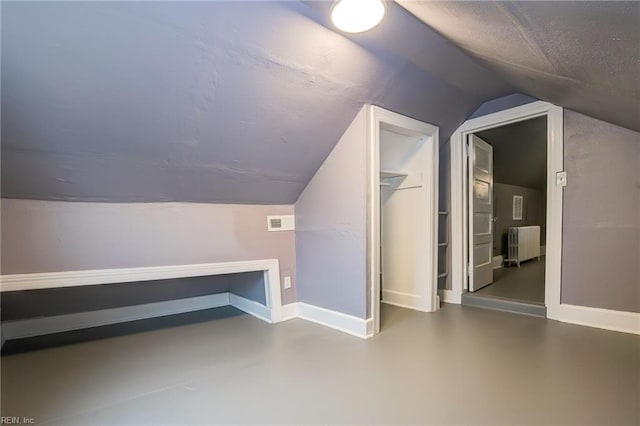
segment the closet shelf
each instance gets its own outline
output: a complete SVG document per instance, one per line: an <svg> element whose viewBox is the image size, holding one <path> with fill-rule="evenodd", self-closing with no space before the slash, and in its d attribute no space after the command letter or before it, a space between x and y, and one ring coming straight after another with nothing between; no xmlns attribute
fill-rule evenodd
<svg viewBox="0 0 640 426"><path fill-rule="evenodd" d="M408 174L403 174L395 172L385 171L381 171L380 174L380 186L383 187L388 187L393 186L393 184L392 180L398 178L406 178Z"/></svg>
<svg viewBox="0 0 640 426"><path fill-rule="evenodd" d="M408 175L405 173L396 172L388 171L380 171L380 178L384 180L385 179L389 179L402 177L406 177Z"/></svg>
<svg viewBox="0 0 640 426"><path fill-rule="evenodd" d="M390 171L380 171L380 178L381 186L388 186L398 190L422 187L422 172L413 172L409 174L400 172Z"/></svg>

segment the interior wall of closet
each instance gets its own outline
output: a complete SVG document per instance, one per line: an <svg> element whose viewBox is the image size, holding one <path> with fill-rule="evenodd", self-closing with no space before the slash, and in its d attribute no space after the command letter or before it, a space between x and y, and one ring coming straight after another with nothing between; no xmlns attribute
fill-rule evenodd
<svg viewBox="0 0 640 426"><path fill-rule="evenodd" d="M381 235L380 240L381 302L423 311L429 311L429 286L432 275L432 266L428 259L430 241L427 237L429 233L429 189L424 180L429 166L428 147L423 138L415 136L405 135L392 129L382 128L380 132L380 169Z"/></svg>

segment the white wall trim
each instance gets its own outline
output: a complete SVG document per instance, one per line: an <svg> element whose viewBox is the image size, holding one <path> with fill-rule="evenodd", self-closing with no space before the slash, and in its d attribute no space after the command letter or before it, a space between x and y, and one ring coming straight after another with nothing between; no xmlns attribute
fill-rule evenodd
<svg viewBox="0 0 640 426"><path fill-rule="evenodd" d="M439 295L442 302L445 303L460 304L461 302L461 295L453 291L453 290L452 290L443 289L439 290Z"/></svg>
<svg viewBox="0 0 640 426"><path fill-rule="evenodd" d="M260 271L264 271L265 291L267 306L271 313L270 317L273 322L279 322L281 318L281 295L279 263L278 259L264 259L260 260L183 265L112 269L71 271L60 272L0 275L0 292L67 287L109 284L180 278Z"/></svg>
<svg viewBox="0 0 640 426"><path fill-rule="evenodd" d="M416 308L415 304L407 303L403 303L402 301L392 300L387 299L385 300L380 300L382 301L380 302L385 304L399 307L423 312L432 312L418 308Z"/></svg>
<svg viewBox="0 0 640 426"><path fill-rule="evenodd" d="M273 323L271 316L271 312L269 308L264 305L260 303L237 295L229 292L229 304L234 307L244 312L264 321L269 323Z"/></svg>
<svg viewBox="0 0 640 426"><path fill-rule="evenodd" d="M297 303L298 316L299 318L332 328L354 336L366 339L373 335L373 319L366 320L357 317L315 306L300 302Z"/></svg>
<svg viewBox="0 0 640 426"><path fill-rule="evenodd" d="M84 270L57 272L33 273L5 275L0 275L0 291L13 291L63 287L107 284L179 278L225 274L229 273L259 271L268 269L274 266L278 259L266 259L264 260L228 262L199 264L108 269Z"/></svg>
<svg viewBox="0 0 640 426"><path fill-rule="evenodd" d="M2 341L18 339L83 329L197 311L230 305L265 322L273 323L270 317L271 312L267 307L259 303L228 292L216 294L137 305L46 317L42 317L2 322ZM373 319L366 320L349 315L303 303L291 303L282 307L282 321L299 318L341 331L354 336L365 339L373 336Z"/></svg>
<svg viewBox="0 0 640 426"><path fill-rule="evenodd" d="M296 318L298 318L298 304L299 303L296 302L285 305L283 305L281 311L282 315L281 317L281 321L285 321L290 320Z"/></svg>
<svg viewBox="0 0 640 426"><path fill-rule="evenodd" d="M375 330L373 318L370 318L366 320L366 334L365 338L371 338L375 334Z"/></svg>
<svg viewBox="0 0 640 426"><path fill-rule="evenodd" d="M48 317L44 317L4 322L2 326L2 340L16 339L101 326L183 313L231 305L261 320L271 323L268 309L263 304L226 292L217 294L154 303ZM549 318L563 322L640 335L640 313L625 312L580 306L561 304L557 309L548 312ZM364 319L303 303L291 303L282 307L282 321L299 318L341 331L360 338L370 338L374 335L373 319ZM449 290L439 290L444 303L460 303L453 292Z"/></svg>
<svg viewBox="0 0 640 426"><path fill-rule="evenodd" d="M312 322L361 338L367 339L374 335L373 318L364 319L301 302L295 302L282 306L282 315L281 320L285 321L297 318ZM237 308L244 310L241 306Z"/></svg>
<svg viewBox="0 0 640 426"><path fill-rule="evenodd" d="M379 152L380 148L380 131L381 125L401 134L423 138L432 151L430 153L433 162L431 173L424 176L424 181L431 184L428 211L431 216L428 231L431 244L425 260L431 263L431 270L430 291L429 310L434 311L438 309L437 298L437 268L438 242L437 238L438 222L438 195L439 127L426 123L371 105L367 112L367 185L368 201L366 214L367 236L367 287L371 293L369 303L374 335L380 332L380 256L379 251L380 239L380 166Z"/></svg>
<svg viewBox="0 0 640 426"><path fill-rule="evenodd" d="M504 264L504 257L503 255L499 255L497 256L493 256L492 259L492 267L494 270L497 269L503 268Z"/></svg>
<svg viewBox="0 0 640 426"><path fill-rule="evenodd" d="M582 325L609 330L640 335L640 313L627 312L566 304L562 304L547 310L548 318L567 323Z"/></svg>
<svg viewBox="0 0 640 426"><path fill-rule="evenodd" d="M548 116L547 183L547 217L545 271L545 303L549 311L560 305L562 233L563 188L555 185L555 173L563 170L563 109L541 100L524 105L468 120L455 131L451 138L451 239L450 243L452 264L451 273L451 290L454 294L453 300L461 300L461 295L467 288L468 267L467 220L468 201L466 195L467 186L466 160L467 162L466 144L467 136L472 133L540 116Z"/></svg>
<svg viewBox="0 0 640 426"><path fill-rule="evenodd" d="M137 305L68 314L8 321L2 322L2 333L3 339L16 339L109 325L126 322L178 314L226 306L230 304L230 296L228 292L216 294Z"/></svg>

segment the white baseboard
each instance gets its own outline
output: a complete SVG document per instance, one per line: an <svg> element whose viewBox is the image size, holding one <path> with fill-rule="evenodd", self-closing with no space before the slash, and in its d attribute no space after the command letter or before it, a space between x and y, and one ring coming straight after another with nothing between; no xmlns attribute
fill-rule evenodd
<svg viewBox="0 0 640 426"><path fill-rule="evenodd" d="M364 319L338 312L315 306L300 302L297 305L298 317L309 321L335 329L357 337L366 339L373 335L373 319Z"/></svg>
<svg viewBox="0 0 640 426"><path fill-rule="evenodd" d="M640 313L627 312L597 308L565 304L561 304L555 307L547 307L547 318L567 323L587 326L609 330L640 335Z"/></svg>
<svg viewBox="0 0 640 426"><path fill-rule="evenodd" d="M229 297L229 304L240 310L266 322L272 323L271 312L269 308L264 305L254 301L245 298L232 293L228 293Z"/></svg>
<svg viewBox="0 0 640 426"><path fill-rule="evenodd" d="M431 312L429 309L424 307L425 303L424 299L419 296L391 290L382 290L382 296L381 303L387 304L404 308L426 312Z"/></svg>
<svg viewBox="0 0 640 426"><path fill-rule="evenodd" d="M285 321L293 319L298 317L298 303L296 302L292 303L285 305L284 304L281 308L281 321Z"/></svg>
<svg viewBox="0 0 640 426"><path fill-rule="evenodd" d="M270 309L262 304L231 293L226 292L217 294L138 305L47 317L34 318L3 322L1 328L2 340L18 339L101 326L184 313L230 305L268 323L273 323ZM373 319L366 320L349 315L303 303L294 303L282 306L281 321L299 318L314 322L361 338L367 338L373 336Z"/></svg>
<svg viewBox="0 0 640 426"><path fill-rule="evenodd" d="M373 318L368 318L366 321L366 337L367 339L373 337L374 333L374 322Z"/></svg>
<svg viewBox="0 0 640 426"><path fill-rule="evenodd" d="M296 302L285 305L281 307L281 321L285 321L297 318L309 321L331 328L341 331L360 338L368 338L373 336L373 319L371 318L366 320L349 315L308 304L300 302ZM237 308L244 310L240 307Z"/></svg>
<svg viewBox="0 0 640 426"><path fill-rule="evenodd" d="M5 340L30 337L102 326L126 322L178 314L219 307L229 305L229 293L224 293L137 305L85 312L2 322L2 336Z"/></svg>
<svg viewBox="0 0 640 426"><path fill-rule="evenodd" d="M442 302L446 303L457 304L461 304L461 295L452 290L442 289L437 291L439 292L438 293Z"/></svg>
<svg viewBox="0 0 640 426"><path fill-rule="evenodd" d="M400 302L389 300L381 300L380 302L385 304L399 307L413 310L423 312L430 312L430 311L423 309L417 307L413 305L407 304Z"/></svg>

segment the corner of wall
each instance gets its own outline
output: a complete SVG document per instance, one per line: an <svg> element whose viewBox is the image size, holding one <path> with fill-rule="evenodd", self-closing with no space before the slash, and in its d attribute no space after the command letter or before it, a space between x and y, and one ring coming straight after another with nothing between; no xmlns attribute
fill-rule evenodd
<svg viewBox="0 0 640 426"><path fill-rule="evenodd" d="M362 318L366 317L366 165L367 105L364 105L295 203L296 229L296 269L298 280L297 287L298 301Z"/></svg>

